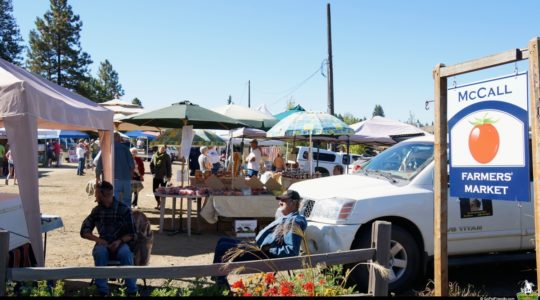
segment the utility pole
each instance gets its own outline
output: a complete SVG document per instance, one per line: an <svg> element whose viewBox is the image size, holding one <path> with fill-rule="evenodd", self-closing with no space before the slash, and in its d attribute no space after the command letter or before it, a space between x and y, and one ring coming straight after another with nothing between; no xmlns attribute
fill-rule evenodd
<svg viewBox="0 0 540 300"><path fill-rule="evenodd" d="M328 113L334 116L334 102L333 81L333 67L332 50L331 27L331 20L330 3L327 3L327 17L328 39Z"/></svg>
<svg viewBox="0 0 540 300"><path fill-rule="evenodd" d="M248 107L250 107L250 80L248 80Z"/></svg>

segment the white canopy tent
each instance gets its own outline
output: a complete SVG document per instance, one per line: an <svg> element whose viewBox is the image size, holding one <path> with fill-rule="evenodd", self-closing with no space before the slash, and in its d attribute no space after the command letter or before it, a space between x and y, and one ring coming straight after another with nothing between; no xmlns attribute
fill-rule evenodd
<svg viewBox="0 0 540 300"><path fill-rule="evenodd" d="M351 125L349 126L355 130L355 134L350 137L350 143L360 143L380 145L391 145L396 143L402 139L422 135L430 135L429 133L415 126L391 119L378 116L372 117L372 119L360 122Z"/></svg>
<svg viewBox="0 0 540 300"><path fill-rule="evenodd" d="M262 104L256 108L256 110L261 112L266 115L273 117L273 115L269 109L267 108L266 104Z"/></svg>
<svg viewBox="0 0 540 300"><path fill-rule="evenodd" d="M5 127L14 158L14 162L17 167L17 175L19 183L19 193L22 203L28 229L30 241L39 267L44 265L43 248L41 234L41 224L37 165L37 142L38 127L45 128L87 130L98 130L100 139L104 166L104 179L113 183L113 168L112 159L114 150L112 141L113 123L113 112L102 107L93 102L58 85L33 74L0 58L0 127Z"/></svg>
<svg viewBox="0 0 540 300"><path fill-rule="evenodd" d="M211 109L216 112L226 116L237 120L247 125L252 128L263 129L268 129L275 125L278 121L275 117L266 114L254 109L247 107L235 104L229 104Z"/></svg>

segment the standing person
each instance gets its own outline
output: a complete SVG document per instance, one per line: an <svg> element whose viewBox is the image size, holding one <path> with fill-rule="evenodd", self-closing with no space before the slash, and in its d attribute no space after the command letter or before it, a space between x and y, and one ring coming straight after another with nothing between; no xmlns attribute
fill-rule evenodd
<svg viewBox="0 0 540 300"><path fill-rule="evenodd" d="M136 182L132 184L132 188L133 196L132 207L135 209L139 208L138 207L138 199L139 187L142 186L142 181L144 181L144 176L145 170L143 160L138 156L138 152L136 147L130 149L132 155L134 160L135 166L134 170L133 168L133 172L132 181Z"/></svg>
<svg viewBox="0 0 540 300"><path fill-rule="evenodd" d="M299 193L292 190L288 190L282 195L275 198L279 201L279 217L259 232L256 237L255 244L228 237L223 237L218 240L215 249L213 263L223 263L229 261L232 255L234 261L245 261L262 259L267 258L275 258L297 256L299 255L304 232L307 226L307 222L304 216L299 214L298 210L300 206L301 200ZM222 285L229 285L225 276L214 277L215 283ZM237 249L238 253L232 253L228 251L232 249Z"/></svg>
<svg viewBox="0 0 540 300"><path fill-rule="evenodd" d="M56 165L54 166L59 167L60 165L61 159L61 155L62 149L60 143L60 141L56 141L56 139L53 143L54 154L56 162Z"/></svg>
<svg viewBox="0 0 540 300"><path fill-rule="evenodd" d="M96 189L95 193L97 206L93 208L90 214L82 223L80 233L81 237L95 242L92 253L94 260L95 266L107 266L109 259L115 259L119 260L121 265L128 266L134 265L134 261L133 254L129 247L128 242L132 241L135 235L135 228L132 219L131 210L120 201L115 201L113 194L113 187L107 180L96 184ZM95 279L95 283L99 292L100 296L109 296L109 287L106 279ZM137 290L136 279L132 278L126 278L125 281L128 295L136 296ZM96 227L99 237L92 232Z"/></svg>
<svg viewBox="0 0 540 300"><path fill-rule="evenodd" d="M170 156L166 152L166 146L164 145L159 148L158 152L154 153L154 154L150 163L150 169L153 176L153 192L155 193L159 186L166 186L167 182L171 179L172 175L172 165ZM157 204L156 209L160 209L160 197L156 196L155 197Z"/></svg>
<svg viewBox="0 0 540 300"><path fill-rule="evenodd" d="M51 167L54 159L54 146L52 142L53 141L49 141L47 142L46 143L46 158L47 158L46 162L46 167Z"/></svg>
<svg viewBox="0 0 540 300"><path fill-rule="evenodd" d="M240 151L241 153L241 148L238 146L233 146L233 150L232 154L228 159L228 163L227 170L232 172L234 165L234 172L233 172L235 177L239 175L242 168L241 156Z"/></svg>
<svg viewBox="0 0 540 300"><path fill-rule="evenodd" d="M82 141L77 145L76 152L76 153L78 161L77 175L81 175L79 176L85 175L84 169L85 159L85 148L83 143Z"/></svg>
<svg viewBox="0 0 540 300"><path fill-rule="evenodd" d="M14 184L17 185L17 179L15 173L14 163L13 156L11 149L10 148L6 154L6 158L8 162L8 172L7 176L5 180L5 184L8 185L9 183L9 179L12 177L14 180Z"/></svg>
<svg viewBox="0 0 540 300"><path fill-rule="evenodd" d="M277 153L277 155L274 160L273 163L273 171L277 172L281 172L284 170L285 166L284 160L283 159L281 155L281 153Z"/></svg>
<svg viewBox="0 0 540 300"><path fill-rule="evenodd" d="M203 175L209 172L211 172L212 168L212 165L208 156L208 149L206 146L202 146L200 149L201 154L200 154L198 158L198 162L200 167L200 169L203 174Z"/></svg>
<svg viewBox="0 0 540 300"><path fill-rule="evenodd" d="M221 166L220 161L220 157L217 151L216 146L209 146L207 155L211 164L211 170L212 174L217 174Z"/></svg>
<svg viewBox="0 0 540 300"><path fill-rule="evenodd" d="M132 155L129 149L121 143L121 137L117 131L114 134L114 192L115 200L122 202L130 209L131 205L131 180L134 167L134 163ZM97 161L96 166L96 182L100 182L103 171L103 167L101 155L97 155L96 158Z"/></svg>
<svg viewBox="0 0 540 300"><path fill-rule="evenodd" d="M5 153L5 148L0 142L0 176L3 176L4 174L4 161Z"/></svg>
<svg viewBox="0 0 540 300"><path fill-rule="evenodd" d="M200 151L198 147L191 147L190 152L189 158L189 162L190 176L194 176L195 174L195 170L200 170L200 167L198 162L198 158L200 155Z"/></svg>
<svg viewBox="0 0 540 300"><path fill-rule="evenodd" d="M259 172L261 157L262 159L262 154L260 148L258 148L258 142L255 138L250 142L251 148L250 154L249 154L246 159L247 165L247 177L250 177L257 176Z"/></svg>
<svg viewBox="0 0 540 300"><path fill-rule="evenodd" d="M96 156L100 149L99 146L99 142L96 140L92 139L89 146L90 150L90 155L92 160L95 160ZM94 166L93 162L92 163Z"/></svg>

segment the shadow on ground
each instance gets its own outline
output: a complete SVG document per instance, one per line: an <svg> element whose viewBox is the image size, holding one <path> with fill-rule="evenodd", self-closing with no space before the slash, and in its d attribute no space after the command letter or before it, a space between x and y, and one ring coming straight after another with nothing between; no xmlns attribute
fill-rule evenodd
<svg viewBox="0 0 540 300"><path fill-rule="evenodd" d="M486 295L492 297L515 297L520 290L525 279L536 284L536 268L535 261L528 261L497 263L460 266L454 266L449 268L449 282L456 283L462 289L467 289L468 284L472 285L471 290L482 292ZM433 269L430 269L430 274L425 278L421 280L410 290L397 294L401 296L413 296L417 295L416 291L421 291L425 289L429 282L429 278L433 278Z"/></svg>

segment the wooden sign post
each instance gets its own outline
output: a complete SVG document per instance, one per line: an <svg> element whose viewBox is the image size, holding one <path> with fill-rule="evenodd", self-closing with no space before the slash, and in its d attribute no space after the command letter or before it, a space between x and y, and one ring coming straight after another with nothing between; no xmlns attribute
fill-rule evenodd
<svg viewBox="0 0 540 300"><path fill-rule="evenodd" d="M434 270L435 296L448 296L448 263L447 240L448 221L447 217L448 195L448 171L447 141L448 125L447 112L448 108L447 97L447 77L459 75L514 62L530 58L529 67L530 93L530 114L532 130L534 191L535 237L536 241L540 241L540 213L540 147L537 137L540 133L540 55L538 51L539 43L539 38L534 38L529 42L528 49L515 49L498 54L450 66L439 64L434 68L433 73L435 92L435 143L434 196ZM536 253L537 269L537 282L540 282L540 253L537 245Z"/></svg>
<svg viewBox="0 0 540 300"><path fill-rule="evenodd" d="M535 233L536 266L537 274L537 285L540 281L540 250L538 246L538 241L540 241L540 152L538 135L540 134L540 54L539 50L540 42L540 38L537 37L530 40L528 45L529 61L529 74L530 100L529 110L530 112L530 116L532 147L532 165L533 169L534 207Z"/></svg>

